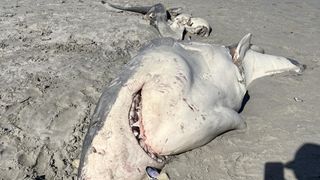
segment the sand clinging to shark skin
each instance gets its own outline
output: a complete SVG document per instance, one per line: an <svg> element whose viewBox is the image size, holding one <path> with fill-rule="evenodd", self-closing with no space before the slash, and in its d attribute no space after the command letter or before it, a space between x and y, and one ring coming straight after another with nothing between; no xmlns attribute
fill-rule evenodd
<svg viewBox="0 0 320 180"><path fill-rule="evenodd" d="M21 0L17 1L0 1L0 78L0 138L1 146L0 177L4 179L76 179L82 143L95 107L105 86L109 86L112 80L116 78L123 66L145 45L158 34L140 15L126 12L118 13L101 6L100 1L95 2L70 0L64 1L47 0L43 1ZM238 41L246 32L254 33L253 43L264 48L267 53L293 58L308 66L303 75L283 74L259 79L250 84L248 93L250 97L240 115L245 118L248 128L244 131L232 131L219 137L202 147L175 157L164 169L172 179L209 179L213 177L220 179L262 179L271 175L288 179L297 179L296 174L307 178L318 176L317 172L312 170L320 164L315 157L309 161L311 152L316 153L320 143L318 130L320 113L315 107L319 107L319 56L318 46L320 39L318 12L319 4L317 0L310 0L302 3L296 0L272 1L201 1L197 3L187 0L182 5L180 1L161 2L168 7L183 7L185 11L196 17L204 17L212 26L212 33L204 42L208 43L229 45ZM153 1L135 1L136 4L154 4L159 2ZM123 5L124 1L113 1ZM275 175L271 172L282 172Z"/></svg>

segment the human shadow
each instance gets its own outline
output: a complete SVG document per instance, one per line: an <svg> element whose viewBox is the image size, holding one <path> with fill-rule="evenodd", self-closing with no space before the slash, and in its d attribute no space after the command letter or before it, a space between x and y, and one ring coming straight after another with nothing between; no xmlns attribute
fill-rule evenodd
<svg viewBox="0 0 320 180"><path fill-rule="evenodd" d="M286 168L290 169L294 172L295 176L298 180L320 180L320 145L309 143L305 143L307 144L302 145L297 151L295 155L294 160L291 161L283 164L282 162L267 162L265 165L265 169L264 180L284 180L284 168Z"/></svg>

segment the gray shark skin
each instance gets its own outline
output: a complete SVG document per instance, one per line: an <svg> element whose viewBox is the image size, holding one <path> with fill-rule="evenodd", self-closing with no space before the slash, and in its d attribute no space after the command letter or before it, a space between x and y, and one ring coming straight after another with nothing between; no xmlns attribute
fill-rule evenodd
<svg viewBox="0 0 320 180"><path fill-rule="evenodd" d="M301 67L299 63L283 57L264 54L250 49L251 34L248 34L241 39L232 53L228 47L197 42L177 41L171 38L162 38L154 40L126 65L120 75L104 91L95 110L91 123L83 144L78 176L79 179L141 179L144 175L144 169L148 166L162 168L166 162L168 156L179 154L204 145L222 133L235 129L241 129L246 127L245 121L238 113L248 86L254 80L267 75L289 71L301 72Z"/></svg>
<svg viewBox="0 0 320 180"><path fill-rule="evenodd" d="M173 31L168 24L168 20L170 19L170 14L167 10L164 5L160 3L150 6L131 6L129 7L117 5L109 3L108 4L109 6L116 9L138 13L145 15L146 18L150 20L150 25L154 26L158 31L162 37L170 37L179 40L184 38L184 30L181 30ZM177 8L173 8L169 10L173 15L178 8Z"/></svg>
<svg viewBox="0 0 320 180"><path fill-rule="evenodd" d="M145 15L146 14L150 11L152 7L155 7L153 6L129 6L131 7L122 6L110 3L104 2L106 1L101 1L102 4L106 4L106 3L110 6L116 9L122 10L124 11L128 11L138 13Z"/></svg>

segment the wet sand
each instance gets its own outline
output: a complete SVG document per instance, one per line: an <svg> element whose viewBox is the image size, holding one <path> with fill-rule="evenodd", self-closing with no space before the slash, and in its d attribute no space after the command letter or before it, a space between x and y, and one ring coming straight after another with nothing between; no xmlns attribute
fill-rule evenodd
<svg viewBox="0 0 320 180"><path fill-rule="evenodd" d="M159 34L138 14L124 12L120 13L105 7L99 1L63 0L34 1L30 0L13 1L5 0L0 3L0 179L75 179L83 140L93 111L103 89L117 75L124 64L137 54L138 50ZM248 93L250 97L241 114L245 119L248 126L245 130L228 132L218 137L205 146L177 156L171 160L164 169L172 179L247 179L252 180L284 177L288 179L308 179L320 177L320 96L319 92L320 82L320 54L319 50L320 34L320 3L316 0L302 2L297 0L273 1L222 1L214 1L204 0L194 3L190 0L182 2L175 1L160 1L168 7L183 7L185 12L207 19L213 28L211 36L198 41L227 45L237 42L244 35L250 31L253 35L253 43L263 47L267 53L289 57L307 65L306 71L301 76L287 73L259 79L250 86ZM133 4L153 4L157 1L129 1ZM123 1L112 1L118 3L126 3Z"/></svg>

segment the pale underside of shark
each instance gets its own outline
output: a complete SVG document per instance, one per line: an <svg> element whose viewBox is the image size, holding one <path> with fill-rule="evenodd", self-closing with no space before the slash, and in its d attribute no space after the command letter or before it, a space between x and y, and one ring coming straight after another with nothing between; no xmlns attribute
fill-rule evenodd
<svg viewBox="0 0 320 180"><path fill-rule="evenodd" d="M220 134L229 130L243 128L247 125L238 113L247 89L251 82L260 77L286 71L300 72L302 66L296 62L283 57L264 54L250 49L251 34L247 34L235 47L228 47L197 42L177 41L171 38L165 38L155 39L128 63L120 75L104 91L97 106L84 142L79 171L79 179L141 179L145 173L146 166L162 168L166 162L167 156L174 155L188 151L206 144Z"/></svg>

